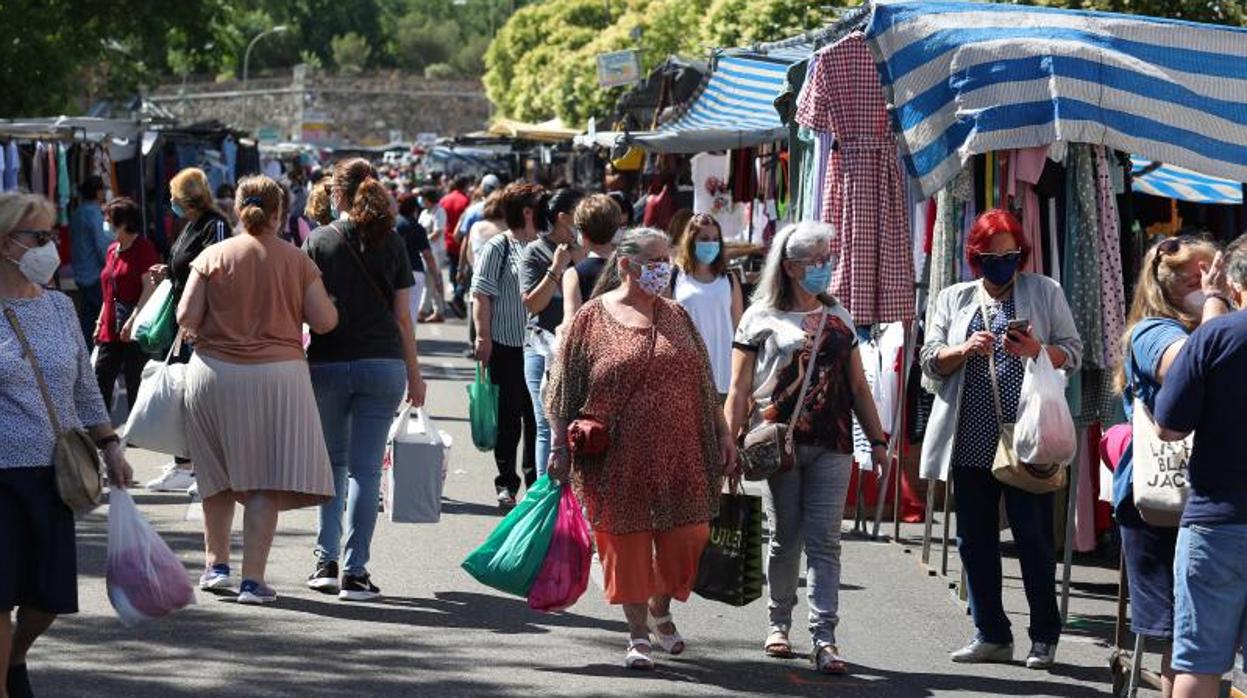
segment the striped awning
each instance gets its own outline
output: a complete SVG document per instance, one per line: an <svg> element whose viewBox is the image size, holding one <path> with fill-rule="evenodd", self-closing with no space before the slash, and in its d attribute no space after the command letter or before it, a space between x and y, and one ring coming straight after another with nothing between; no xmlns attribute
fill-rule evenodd
<svg viewBox="0 0 1247 698"><path fill-rule="evenodd" d="M907 167L923 195L931 195L953 178L974 154L1004 149L1042 146L1058 141L1103 144L1124 152L1141 153L1181 167L1237 181L1247 180L1247 30L1163 19L1006 4L921 0L877 3L868 30Z"/></svg>
<svg viewBox="0 0 1247 698"><path fill-rule="evenodd" d="M746 147L786 138L787 130L773 106L775 98L785 89L788 67L808 57L809 53L787 50L773 56L738 52L725 52L718 55L708 79L687 110L675 120L652 132L629 134L627 141L654 152L677 153L690 153Z"/></svg>
<svg viewBox="0 0 1247 698"><path fill-rule="evenodd" d="M1204 175L1179 167L1154 162L1134 155L1132 159L1132 187L1135 192L1196 203L1238 205L1242 204L1242 184L1230 180Z"/></svg>

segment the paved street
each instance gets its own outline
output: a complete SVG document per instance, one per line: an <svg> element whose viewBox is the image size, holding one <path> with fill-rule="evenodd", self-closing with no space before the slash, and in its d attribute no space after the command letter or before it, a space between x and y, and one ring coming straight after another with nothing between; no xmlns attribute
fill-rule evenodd
<svg viewBox="0 0 1247 698"><path fill-rule="evenodd" d="M850 538L845 544L839 640L853 675L823 678L811 673L805 660L780 661L764 658L760 649L766 628L764 601L739 609L695 598L674 612L691 649L675 662L663 657L653 674L628 673L620 666L627 635L620 611L607 605L595 585L568 613L548 615L530 611L523 600L507 597L477 584L458 564L499 520L493 501L491 457L473 450L468 433L466 383L471 365L460 356L467 335L463 325L421 326L421 351L430 383L429 403L432 416L455 440L440 525L379 524L370 571L387 596L375 603L351 604L307 590L302 581L311 569L316 517L311 509L283 514L268 574L282 598L261 608L237 606L230 598L199 594L197 606L134 630L120 626L105 598L106 508L88 517L79 527L82 614L61 620L29 657L36 693L43 696L324 696L705 695L915 696L1096 696L1108 694L1107 648L1100 639L1111 631L1115 571L1078 566L1072 611L1080 618L1063 640L1053 672L1034 672L1020 666L965 667L949 663L946 654L972 636L971 622L943 578L928 576L919 565L917 548ZM200 523L184 495L136 493L141 508L196 577L202 566ZM1025 605L1015 564L1006 568L1007 603L1024 656ZM140 481L156 474L164 458L153 453L131 452ZM794 633L799 647L809 639L803 628Z"/></svg>

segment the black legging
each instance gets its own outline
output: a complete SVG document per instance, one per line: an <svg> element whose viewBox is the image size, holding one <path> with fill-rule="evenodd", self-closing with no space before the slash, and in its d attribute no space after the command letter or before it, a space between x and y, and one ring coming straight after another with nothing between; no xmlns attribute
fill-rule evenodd
<svg viewBox="0 0 1247 698"><path fill-rule="evenodd" d="M111 411L113 406L114 388L117 377L123 373L129 406L133 408L139 387L143 368L148 358L136 342L125 342L116 341L98 344L98 356L95 367L95 371L100 391L107 409Z"/></svg>
<svg viewBox="0 0 1247 698"><path fill-rule="evenodd" d="M536 425L531 398L525 381L523 351L521 347L512 347L493 342L490 363L491 382L499 387L498 436L494 454L499 474L495 481L496 488L500 491L505 489L513 495L519 493L520 479L516 471L517 450L521 435L521 425L524 444L522 467L525 485L531 486L536 481L535 454Z"/></svg>

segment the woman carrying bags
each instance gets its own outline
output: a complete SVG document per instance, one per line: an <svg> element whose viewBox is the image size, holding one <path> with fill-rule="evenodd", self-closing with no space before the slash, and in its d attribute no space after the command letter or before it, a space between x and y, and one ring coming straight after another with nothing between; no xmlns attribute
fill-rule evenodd
<svg viewBox="0 0 1247 698"><path fill-rule="evenodd" d="M720 411L706 352L687 314L676 304L659 296L670 284L669 244L663 231L645 228L629 231L608 263L594 298L579 310L567 329L546 391L553 443L548 472L551 478L562 481L570 473L580 498L587 508L604 571L607 601L623 605L630 635L624 666L633 669L653 669L651 629L664 650L674 655L683 652L686 646L671 618L671 599L686 601L696 579L698 563L709 536L709 523L716 511L723 473L735 461L735 449ZM569 425L576 434L598 433L600 438L569 439Z"/></svg>
<svg viewBox="0 0 1247 698"><path fill-rule="evenodd" d="M939 387L922 449L922 477L948 479L950 468L957 516L958 547L968 583L969 604L978 633L969 645L951 655L952 662L970 663L1012 661L1013 637L1002 603L999 509L1002 496L1018 552L1031 620L1029 633L1032 643L1026 662L1028 668L1051 668L1062 626L1056 602L1053 494L1034 494L999 482L991 471L1001 435L993 393L998 389L1005 424L1016 422L1026 361L1045 351L1056 369L1077 370L1083 347L1060 285L1046 277L1019 272L1029 254L1019 220L1010 212L994 210L982 214L971 228L966 243L967 263L982 279L947 287L937 298L935 315L919 357L924 376Z"/></svg>
<svg viewBox="0 0 1247 698"><path fill-rule="evenodd" d="M1146 252L1139 274L1125 337L1126 354L1115 384L1122 396L1128 423L1134 419L1134 402L1137 398L1154 414L1156 396L1190 333L1204 321L1232 310L1216 269L1217 248L1212 243L1189 237L1165 239ZM1127 446L1113 475L1113 501L1129 583L1131 629L1135 633L1163 643L1161 681L1164 698L1172 695L1174 672L1170 663L1174 630L1174 563L1179 527L1156 527L1145 522L1135 505L1133 493L1134 457L1132 446Z"/></svg>
<svg viewBox="0 0 1247 698"><path fill-rule="evenodd" d="M853 465L852 417L855 413L871 442L874 468L882 468L887 462L887 444L863 370L853 320L845 308L827 293L833 267L831 245L835 230L827 224L801 223L786 227L775 237L750 306L742 318L734 340L731 383L726 406L728 425L734 435L768 424L786 424L795 437L795 464L790 471L771 476L766 482L764 505L772 533L767 564L770 624L764 647L769 656L788 657L794 655L789 635L799 582L802 548L806 555L810 630L813 643L811 661L816 672L834 674L847 672L836 642L840 573L840 526ZM750 402L757 406L751 420Z"/></svg>
<svg viewBox="0 0 1247 698"><path fill-rule="evenodd" d="M731 378L732 341L743 311L742 291L734 276L727 272L727 259L720 226L710 214L696 214L690 218L684 229L679 245L676 263L678 267L672 296L689 313L705 344L711 361L717 391L725 401Z"/></svg>
<svg viewBox="0 0 1247 698"><path fill-rule="evenodd" d="M321 506L316 555L318 564L307 580L308 587L354 601L372 600L380 595L380 590L371 580L367 567L377 516L382 464L389 429L405 393L413 405L423 405L426 388L420 373L410 302L414 278L405 243L395 230L389 195L365 159L340 161L334 168L332 191L335 206L348 217L312 231L303 249L318 266L341 319L335 329L313 331L308 356L319 415L333 470L334 497ZM339 581L339 559L345 546L345 558ZM349 522L343 537L343 514Z"/></svg>

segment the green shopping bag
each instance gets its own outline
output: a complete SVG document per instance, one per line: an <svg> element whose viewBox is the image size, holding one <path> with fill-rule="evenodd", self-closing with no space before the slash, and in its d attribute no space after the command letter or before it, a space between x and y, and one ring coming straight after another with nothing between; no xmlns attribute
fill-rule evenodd
<svg viewBox="0 0 1247 698"><path fill-rule="evenodd" d="M161 358L167 355L177 333L178 329L176 314L177 310L174 293L168 293L162 301L156 298L149 299L148 303L155 302L160 302L159 307L153 320L148 324L139 324L135 334L135 339L142 350L151 356Z"/></svg>
<svg viewBox="0 0 1247 698"><path fill-rule="evenodd" d="M498 387L491 382L488 368L482 370L481 364L477 363L474 382L468 386L471 433L474 444L480 451L492 451L496 445L498 430L498 406L499 394Z"/></svg>
<svg viewBox="0 0 1247 698"><path fill-rule="evenodd" d="M461 567L483 584L513 595L526 597L545 559L556 525L562 490L562 486L543 476L530 487L522 500L499 524L483 543L462 562Z"/></svg>

